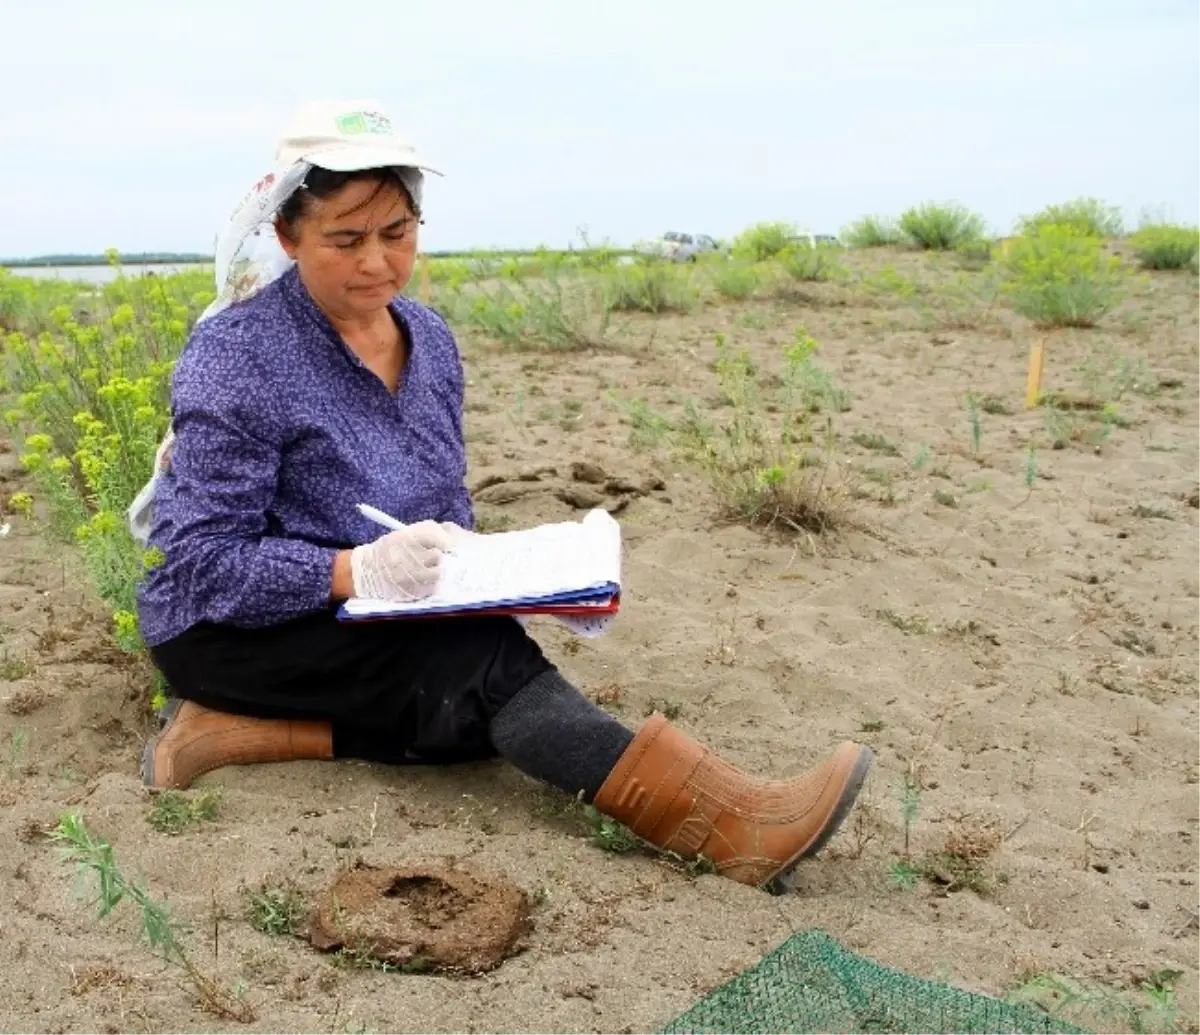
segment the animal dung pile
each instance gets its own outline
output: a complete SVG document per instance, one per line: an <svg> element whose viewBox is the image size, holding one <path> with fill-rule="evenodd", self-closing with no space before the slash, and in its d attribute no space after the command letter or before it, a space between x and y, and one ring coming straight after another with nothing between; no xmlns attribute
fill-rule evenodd
<svg viewBox="0 0 1200 1035"><path fill-rule="evenodd" d="M342 873L320 897L309 923L309 941L320 950L340 949L412 972L429 971L474 974L490 971L518 950L530 924L530 904L524 891L506 879L482 874L459 866L374 867L361 863Z"/></svg>

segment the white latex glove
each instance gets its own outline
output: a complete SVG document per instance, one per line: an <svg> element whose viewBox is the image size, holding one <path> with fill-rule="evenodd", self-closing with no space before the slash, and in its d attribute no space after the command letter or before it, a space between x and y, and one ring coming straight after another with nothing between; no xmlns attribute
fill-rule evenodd
<svg viewBox="0 0 1200 1035"><path fill-rule="evenodd" d="M453 551L454 547L467 538L477 534L452 522L440 522L440 528L446 532L450 539L450 545L449 549Z"/></svg>
<svg viewBox="0 0 1200 1035"><path fill-rule="evenodd" d="M413 601L433 594L440 574L444 553L452 547L455 535L446 526L433 521L423 521L389 532L373 542L354 548L350 554L354 594L358 597L397 601Z"/></svg>

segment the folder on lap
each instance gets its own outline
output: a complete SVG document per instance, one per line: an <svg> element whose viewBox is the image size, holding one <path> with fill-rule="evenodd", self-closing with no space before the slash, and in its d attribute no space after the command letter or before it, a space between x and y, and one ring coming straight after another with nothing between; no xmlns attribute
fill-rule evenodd
<svg viewBox="0 0 1200 1035"><path fill-rule="evenodd" d="M524 530L467 536L446 556L435 593L418 601L399 602L352 598L341 606L337 616L346 621L489 614L603 615L617 613L620 601L621 532L619 523L604 510L592 510L582 521L551 523Z"/></svg>

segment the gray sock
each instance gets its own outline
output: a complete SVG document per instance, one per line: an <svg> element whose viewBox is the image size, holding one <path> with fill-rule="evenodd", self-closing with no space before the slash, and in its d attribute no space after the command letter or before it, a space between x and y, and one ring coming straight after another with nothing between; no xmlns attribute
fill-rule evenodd
<svg viewBox="0 0 1200 1035"><path fill-rule="evenodd" d="M548 783L574 796L582 792L585 801L590 803L621 755L632 741L635 735L614 718L596 706L558 672L551 670L535 678L510 699L491 721L490 734L493 743L502 756L523 772Z"/></svg>

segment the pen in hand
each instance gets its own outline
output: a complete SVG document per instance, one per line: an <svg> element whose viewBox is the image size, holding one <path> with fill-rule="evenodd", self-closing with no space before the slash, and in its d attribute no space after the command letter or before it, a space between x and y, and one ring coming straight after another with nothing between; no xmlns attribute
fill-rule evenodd
<svg viewBox="0 0 1200 1035"><path fill-rule="evenodd" d="M405 527L403 523L383 512L367 504L359 503L356 508L363 516L381 526L393 530L399 530Z"/></svg>
<svg viewBox="0 0 1200 1035"><path fill-rule="evenodd" d="M356 505L356 509L366 518L381 526L393 531L402 529L406 527L404 523L378 509L366 504L361 503ZM444 552L451 554L455 553L454 544Z"/></svg>

